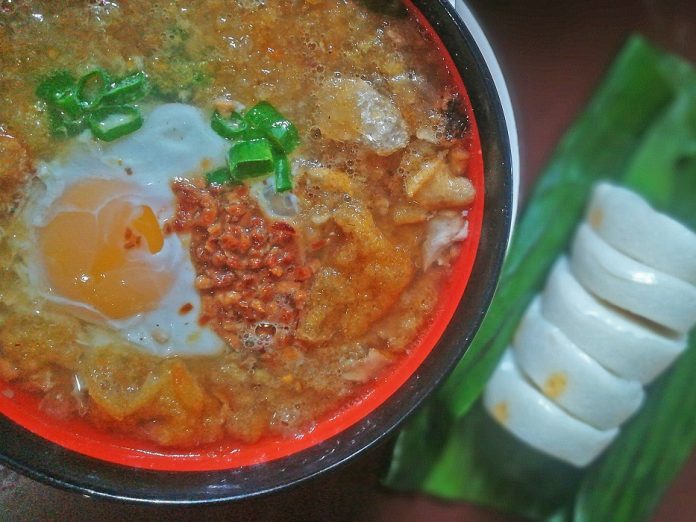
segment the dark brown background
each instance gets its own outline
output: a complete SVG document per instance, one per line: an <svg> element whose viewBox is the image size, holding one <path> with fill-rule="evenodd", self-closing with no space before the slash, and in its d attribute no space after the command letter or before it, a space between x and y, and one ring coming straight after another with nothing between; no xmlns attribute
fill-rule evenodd
<svg viewBox="0 0 696 522"><path fill-rule="evenodd" d="M471 0L470 4L478 14L497 52L508 80L517 114L522 151L523 196L547 159L559 138L586 101L629 34L639 31L661 45L696 61L696 2L685 0L651 0L515 1ZM460 504L445 504L432 499L391 494L378 486L378 478L388 458L388 448L384 447L349 466L290 492L240 504L207 508L150 508L110 504L55 490L22 478L6 477L6 489L2 492L3 474L0 470L0 520L160 519L193 520L241 520L262 521L296 520L359 521L366 520L410 522L421 521L464 521L481 522L513 520L499 514ZM688 522L696 519L696 461L694 456L668 493L654 518L658 521Z"/></svg>

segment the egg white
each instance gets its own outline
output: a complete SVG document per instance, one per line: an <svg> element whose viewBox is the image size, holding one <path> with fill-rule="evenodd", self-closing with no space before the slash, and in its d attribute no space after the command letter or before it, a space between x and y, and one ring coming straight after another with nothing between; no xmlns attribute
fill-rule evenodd
<svg viewBox="0 0 696 522"><path fill-rule="evenodd" d="M87 132L77 137L59 157L38 165L38 179L24 212L24 220L29 231L29 239L17 246L27 261L23 271L27 284L27 293L37 295L99 327L91 330L95 342L105 342L114 334L158 356L192 355L213 355L224 349L224 343L211 329L198 325L198 319L201 308L201 299L194 285L196 274L190 259L188 240L175 234L166 235L162 250L151 256L158 268L175 274L173 285L155 309L118 320L107 317L86 303L80 303L57 294L49 285L36 249L35 230L51 220L51 206L67 189L79 182L97 178L127 182L131 188L121 195L134 205L147 205L153 210L161 226L174 215L176 203L171 187L172 179L196 176L211 168L224 164L228 143L212 131L206 117L198 108L182 104L161 105L146 113L143 128L113 143L98 142ZM182 316L179 310L187 303L194 308Z"/></svg>

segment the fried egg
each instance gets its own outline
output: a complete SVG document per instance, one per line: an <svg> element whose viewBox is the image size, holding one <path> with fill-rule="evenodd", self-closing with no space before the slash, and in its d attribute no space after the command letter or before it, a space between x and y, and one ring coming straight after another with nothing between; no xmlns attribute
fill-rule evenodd
<svg viewBox="0 0 696 522"><path fill-rule="evenodd" d="M39 183L23 213L31 242L24 247L29 289L67 312L160 356L216 354L223 349L224 343L212 330L199 324L201 301L194 284L196 274L190 258L187 239L169 231L166 223L173 218L176 205L170 182L175 179L195 176L224 163L228 144L211 130L203 113L194 107L181 104L165 104L157 107L146 115L141 129L115 142L107 144L95 141L86 133L77 138L61 156L37 166Z"/></svg>

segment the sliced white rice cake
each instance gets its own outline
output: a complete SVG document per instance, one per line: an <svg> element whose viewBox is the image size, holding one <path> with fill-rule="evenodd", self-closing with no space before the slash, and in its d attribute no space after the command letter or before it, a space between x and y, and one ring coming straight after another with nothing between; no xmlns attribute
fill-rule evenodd
<svg viewBox="0 0 696 522"><path fill-rule="evenodd" d="M673 219L656 211L642 198L629 190L606 183L601 183L596 186L593 192L587 214L587 220L591 227L608 243L621 252L649 266L696 285L696 234Z"/></svg>
<svg viewBox="0 0 696 522"><path fill-rule="evenodd" d="M667 368L686 348L687 336L656 328L637 317L631 316L611 305L598 299L583 288L570 271L567 259L563 256L555 263L542 294L542 315L556 326L579 348L612 372L623 378L647 384Z"/></svg>
<svg viewBox="0 0 696 522"><path fill-rule="evenodd" d="M579 227L573 243L571 257L571 270L579 282L587 289L599 297L618 307L677 332L686 333L696 324L696 286L641 263L616 250L596 234L587 224L583 223Z"/></svg>
<svg viewBox="0 0 696 522"><path fill-rule="evenodd" d="M578 467L587 466L608 446L618 433L618 428L601 431L573 417L551 401L529 383L518 370L509 349L500 362L485 390L483 398L484 406L493 418L518 438L539 451Z"/></svg>
<svg viewBox="0 0 696 522"><path fill-rule="evenodd" d="M619 426L639 408L644 398L643 388L639 382L623 379L611 373L567 338L562 331L544 318L541 313L541 304L538 296L530 305L518 329L513 342L513 352L519 368L545 395L574 416L601 430L606 430Z"/></svg>

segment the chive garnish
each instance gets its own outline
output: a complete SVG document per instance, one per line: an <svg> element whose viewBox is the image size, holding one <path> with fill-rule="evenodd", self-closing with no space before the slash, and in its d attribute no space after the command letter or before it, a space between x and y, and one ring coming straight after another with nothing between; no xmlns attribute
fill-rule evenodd
<svg viewBox="0 0 696 522"><path fill-rule="evenodd" d="M103 95L102 99L104 103L113 104L123 104L133 102L143 98L149 94L150 86L148 77L144 72L139 71L114 82Z"/></svg>
<svg viewBox="0 0 696 522"><path fill-rule="evenodd" d="M292 189L292 185L291 164L286 154L281 151L274 151L274 179L276 192L284 192Z"/></svg>
<svg viewBox="0 0 696 522"><path fill-rule="evenodd" d="M139 71L113 82L107 72L101 69L96 69L82 76L77 82L72 74L66 71L58 71L47 77L36 88L36 96L45 102L51 134L57 137L69 137L78 134L89 126L95 138L105 141L112 141L140 128L143 123L142 115L136 107L127 104L138 100L146 96L150 89L148 77L144 72Z"/></svg>
<svg viewBox="0 0 696 522"><path fill-rule="evenodd" d="M120 106L108 106L100 108L91 113L88 120L88 123L93 135L100 140L109 142L131 133L139 129L143 124L143 119L139 109L131 106L122 105Z"/></svg>
<svg viewBox="0 0 696 522"><path fill-rule="evenodd" d="M286 153L290 153L296 148L300 141L299 134L296 127L286 118L270 103L263 101L258 104L247 111L245 118L252 127L265 131L270 139Z"/></svg>
<svg viewBox="0 0 696 522"><path fill-rule="evenodd" d="M75 89L71 89L60 93L56 93L53 101L54 105L70 118L79 119L83 114L83 109L77 97Z"/></svg>
<svg viewBox="0 0 696 522"><path fill-rule="evenodd" d="M233 180L242 180L273 172L274 167L272 146L269 140L263 138L236 142L232 146L228 154L228 165Z"/></svg>
<svg viewBox="0 0 696 522"><path fill-rule="evenodd" d="M37 97L48 103L55 103L56 99L73 90L75 85L75 80L71 73L64 71L57 71L43 80L38 86L36 90Z"/></svg>
<svg viewBox="0 0 696 522"><path fill-rule="evenodd" d="M74 119L52 106L47 109L48 115L50 134L55 137L65 138L74 136L79 134L88 127L84 117Z"/></svg>
<svg viewBox="0 0 696 522"><path fill-rule="evenodd" d="M230 171L228 167L222 167L209 172L205 176L208 184L224 185L233 182L232 177Z"/></svg>
<svg viewBox="0 0 696 522"><path fill-rule="evenodd" d="M77 85L77 98L83 108L88 110L95 108L101 104L103 97L110 85L111 81L107 73L100 69L96 69L80 78Z"/></svg>
<svg viewBox="0 0 696 522"><path fill-rule="evenodd" d="M274 173L276 192L292 190L291 165L287 155L299 145L300 141L298 129L274 107L270 103L263 101L248 110L244 115L234 112L226 118L215 110L211 120L211 128L222 137L233 141L228 157L229 178L224 178L222 174L212 176L218 170L205 176L209 183L238 183L242 180L267 174Z"/></svg>
<svg viewBox="0 0 696 522"><path fill-rule="evenodd" d="M222 116L218 111L214 112L211 122L211 128L219 135L227 139L237 139L243 136L249 126L245 119L237 112L233 112L227 117Z"/></svg>

